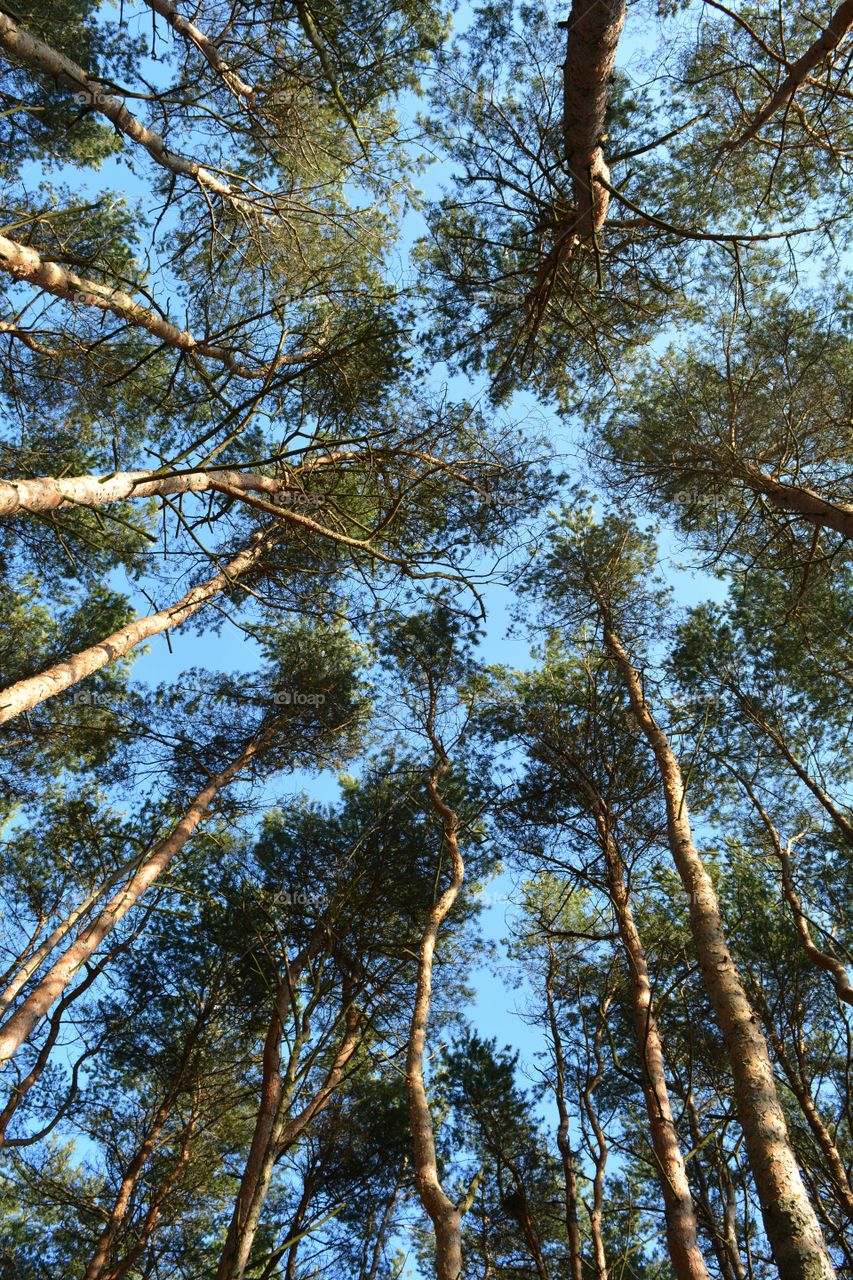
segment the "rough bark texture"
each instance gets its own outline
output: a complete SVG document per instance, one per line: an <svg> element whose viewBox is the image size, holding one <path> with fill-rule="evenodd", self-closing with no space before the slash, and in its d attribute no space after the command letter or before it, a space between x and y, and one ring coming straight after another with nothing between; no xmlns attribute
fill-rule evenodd
<svg viewBox="0 0 853 1280"><path fill-rule="evenodd" d="M689 900L691 930L703 978L723 1036L732 1073L738 1114L762 1211L764 1226L782 1280L833 1280L835 1274L816 1215L806 1191L792 1147L765 1038L728 947L714 884L694 844L680 767L668 739L646 704L641 679L618 635L605 620L605 643L624 677L634 718L653 750L664 790L670 849Z"/></svg>
<svg viewBox="0 0 853 1280"><path fill-rule="evenodd" d="M63 660L39 674L20 681L0 692L0 725L49 698L60 694L88 676L127 654L146 639L179 625L213 598L234 586L240 575L256 565L262 558L269 545L269 535L260 532L251 541L248 546L215 575L188 592L172 606L135 620L102 641Z"/></svg>
<svg viewBox="0 0 853 1280"><path fill-rule="evenodd" d="M620 937L629 966L633 1023L641 1065L641 1075L653 1150L658 1164L658 1175L664 1202L669 1255L677 1280L708 1280L708 1272L698 1240L698 1228L683 1155L674 1121L666 1079L663 1049L653 1003L649 970L643 945L633 914L622 857L612 838L607 816L600 811L597 822L605 860L608 888L613 905Z"/></svg>
<svg viewBox="0 0 853 1280"><path fill-rule="evenodd" d="M180 328L151 308L141 306L128 294L119 288L81 277L57 263L43 259L35 249L0 236L0 268L15 279L23 281L74 305L85 305L114 315L126 322L143 329L168 346L219 362L237 377L248 379L265 379L278 368L303 363L321 354L323 347L315 346L302 352L284 352L267 363L256 365L247 364L229 347L198 339L188 331Z"/></svg>
<svg viewBox="0 0 853 1280"><path fill-rule="evenodd" d="M461 1213L443 1190L438 1173L433 1126L424 1082L423 1067L431 997L433 959L438 934L441 924L455 902L464 879L464 865L458 846L458 823L455 813L443 803L438 790L438 780L447 768L446 764L431 776L428 784L430 799L442 822L445 844L451 859L451 881L429 912L420 947L416 991L407 1049L407 1096L414 1157L414 1176L419 1198L433 1225L436 1244L436 1280L459 1280L462 1272L461 1236Z"/></svg>
<svg viewBox="0 0 853 1280"><path fill-rule="evenodd" d="M610 194L595 178L602 177L609 182L610 174L604 158L603 144L606 139L605 119L609 84L626 12L625 0L574 0L567 24L568 36L564 70L563 138L567 162L572 179L574 202L574 233L580 241L589 241L599 232L606 218Z"/></svg>
<svg viewBox="0 0 853 1280"><path fill-rule="evenodd" d="M754 138L765 124L791 101L797 91L805 82L812 70L819 66L825 57L838 47L853 26L853 0L844 0L820 36L799 59L789 65L787 75L748 128L731 146L738 147Z"/></svg>
<svg viewBox="0 0 853 1280"><path fill-rule="evenodd" d="M126 885L110 899L95 919L65 951L36 985L20 1006L0 1028L0 1064L9 1060L27 1039L54 1003L63 993L75 975L127 913L166 869L197 829L219 791L226 787L260 750L262 741L256 739L224 770L213 777L198 793L182 817L169 834L142 863Z"/></svg>

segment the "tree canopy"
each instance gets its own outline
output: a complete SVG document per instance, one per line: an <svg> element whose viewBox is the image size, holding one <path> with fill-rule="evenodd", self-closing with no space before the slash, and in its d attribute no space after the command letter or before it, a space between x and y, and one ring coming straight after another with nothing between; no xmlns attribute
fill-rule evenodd
<svg viewBox="0 0 853 1280"><path fill-rule="evenodd" d="M758 0L573 0L565 4L315 0L0 0L0 1280L321 1280L834 1280L853 1269L853 746L849 709L853 684L853 1L781 8Z"/></svg>

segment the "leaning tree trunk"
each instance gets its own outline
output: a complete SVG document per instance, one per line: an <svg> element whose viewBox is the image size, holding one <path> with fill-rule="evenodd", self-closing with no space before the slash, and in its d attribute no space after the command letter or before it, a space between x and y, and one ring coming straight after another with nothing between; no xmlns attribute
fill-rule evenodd
<svg viewBox="0 0 853 1280"><path fill-rule="evenodd" d="M173 605L135 620L98 643L66 658L40 673L17 682L0 692L0 725L7 722L44 701L61 693L130 652L145 640L179 625L218 595L234 587L241 574L258 565L269 545L269 533L261 532L253 537L248 545L213 577L193 588Z"/></svg>
<svg viewBox="0 0 853 1280"><path fill-rule="evenodd" d="M732 1073L737 1108L766 1231L781 1280L834 1280L835 1274L815 1211L810 1201L793 1150L765 1036L728 947L716 889L693 840L684 782L675 753L646 703L642 681L610 619L600 590L595 590L603 614L605 643L625 679L634 719L652 748L664 790L669 847L689 900L691 930L703 978L723 1036Z"/></svg>
<svg viewBox="0 0 853 1280"><path fill-rule="evenodd" d="M841 44L853 26L853 0L843 0L824 30L800 58L793 62L784 59L784 64L787 68L787 74L744 133L730 147L739 147L755 137L770 119L789 104L800 87L806 83L812 71Z"/></svg>
<svg viewBox="0 0 853 1280"><path fill-rule="evenodd" d="M9 1060L29 1037L81 968L152 884L161 876L197 829L218 793L225 788L261 749L262 740L255 738L225 770L213 776L199 792L171 832L141 864L125 886L114 894L95 918L56 961L15 1012L0 1027L0 1064Z"/></svg>

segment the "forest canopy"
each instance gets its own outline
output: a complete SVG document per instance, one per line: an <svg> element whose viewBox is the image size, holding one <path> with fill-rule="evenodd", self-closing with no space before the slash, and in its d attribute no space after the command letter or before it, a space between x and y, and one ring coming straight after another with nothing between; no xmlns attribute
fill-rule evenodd
<svg viewBox="0 0 853 1280"><path fill-rule="evenodd" d="M0 1280L830 1280L853 1273L853 280L853 3L675 0L455 4L448 0L0 0Z"/></svg>

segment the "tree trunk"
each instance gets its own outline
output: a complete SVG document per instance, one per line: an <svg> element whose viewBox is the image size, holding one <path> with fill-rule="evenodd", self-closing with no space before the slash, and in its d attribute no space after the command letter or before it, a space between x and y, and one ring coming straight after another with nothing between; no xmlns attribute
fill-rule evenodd
<svg viewBox="0 0 853 1280"><path fill-rule="evenodd" d="M610 193L595 179L601 177L609 181L609 170L604 158L603 144L606 139L606 112L609 84L626 12L625 0L574 0L567 24L568 36L564 70L564 102L563 135L566 157L572 179L575 205L571 229L581 242L591 241L600 230L606 218Z"/></svg>
<svg viewBox="0 0 853 1280"><path fill-rule="evenodd" d="M322 354L323 348L318 345L301 352L284 352L265 364L249 365L231 348L199 339L167 320L156 311L142 306L121 289L79 276L55 262L43 259L34 248L20 244L0 235L0 268L15 279L23 281L69 303L88 306L114 315L126 323L143 329L169 347L217 361L236 377L246 379L266 379L278 368L303 363Z"/></svg>
<svg viewBox="0 0 853 1280"><path fill-rule="evenodd" d="M652 1145L658 1165L658 1176L664 1202L668 1248L674 1271L679 1280L709 1280L708 1271L699 1245L697 1223L683 1155L673 1117L666 1078L662 1044L653 1003L649 971L644 949L635 921L627 886L624 862L612 836L608 818L602 807L596 817L599 835L604 853L608 887L629 969L632 1013Z"/></svg>
<svg viewBox="0 0 853 1280"><path fill-rule="evenodd" d="M248 546L210 579L193 588L172 606L135 620L102 641L59 662L39 674L19 681L0 692L0 724L5 723L49 698L56 696L90 675L129 653L146 639L179 625L218 595L234 586L241 575L258 564L269 546L270 538L266 532L259 532L251 540Z"/></svg>
<svg viewBox="0 0 853 1280"><path fill-rule="evenodd" d="M216 1280L242 1280L249 1262L261 1215L269 1190L276 1162L283 1152L297 1140L317 1114L324 1110L343 1077L346 1066L358 1045L360 1016L352 1002L350 986L346 985L344 996L345 1031L324 1084L298 1115L288 1121L287 1112L293 1093L298 1055L307 1033L297 1036L286 1081L282 1082L279 1075L280 1045L287 1005L290 1001L291 985L316 949L320 936L303 950L280 984L264 1050L264 1076L261 1106L234 1211L216 1274ZM282 987L288 997L283 1000Z"/></svg>
<svg viewBox="0 0 853 1280"><path fill-rule="evenodd" d="M41 512L78 507L95 508L126 500L214 491L223 492L224 485L231 494L234 490L266 493L272 502L292 500L294 505L309 497L289 482L289 477L273 477L250 472L222 470L203 470L172 474L160 474L151 470L114 472L106 476L41 477L30 479L0 480L0 517L9 517L21 512Z"/></svg>
<svg viewBox="0 0 853 1280"><path fill-rule="evenodd" d="M63 918L52 931L33 952L10 981L0 996L0 1015L4 1014L12 1004L20 991L45 959L100 898L126 874L135 869L145 854L134 856L107 877L76 907Z"/></svg>
<svg viewBox="0 0 853 1280"><path fill-rule="evenodd" d="M741 463L741 467L747 484L753 492L763 495L777 509L802 516L812 524L830 529L853 541L853 504L828 499L810 488L775 480L772 476L746 463Z"/></svg>
<svg viewBox="0 0 853 1280"><path fill-rule="evenodd" d="M258 739L251 742L229 766L210 780L199 792L167 838L158 845L139 867L128 883L110 899L95 919L53 965L17 1009L0 1028L0 1063L8 1061L28 1038L56 1000L60 997L79 970L126 914L165 870L195 832L218 793L229 784L262 747Z"/></svg>
<svg viewBox="0 0 853 1280"><path fill-rule="evenodd" d="M577 1178L569 1137L569 1115L565 1094L565 1061L553 993L553 948L549 938L549 958L546 979L546 1002L555 1060L554 1090L559 1120L557 1134L557 1144L560 1152L564 1176L565 1216L570 1258L570 1280L583 1280L583 1270L578 1212L579 1196Z"/></svg>
<svg viewBox="0 0 853 1280"><path fill-rule="evenodd" d="M415 999L409 1033L406 1064L408 1105L414 1157L414 1178L420 1200L433 1225L436 1244L436 1280L460 1280L462 1272L461 1234L461 1214L443 1190L438 1174L433 1125L424 1082L423 1067L430 1007L434 951L440 926L456 900L464 879L464 865L458 846L458 821L455 813L441 801L437 783L449 766L445 760L430 775L428 790L431 802L442 822L444 841L451 859L451 882L429 912L420 948Z"/></svg>
<svg viewBox="0 0 853 1280"><path fill-rule="evenodd" d="M820 36L799 59L792 63L784 59L788 72L777 90L773 94L748 128L730 147L738 147L757 136L762 127L779 111L786 106L814 69L822 62L825 57L839 46L853 25L853 0L844 0Z"/></svg>
<svg viewBox="0 0 853 1280"><path fill-rule="evenodd" d="M84 69L60 52L18 27L7 15L0 13L0 48L15 62L19 62L33 71L56 81L73 93L82 94L90 108L110 120L116 130L143 147L156 162L174 174L192 179L202 190L230 200L247 213L253 203L230 185L194 160L180 155L171 150L161 136L145 126L130 113L121 98L110 93L104 85L90 76Z"/></svg>
<svg viewBox="0 0 853 1280"><path fill-rule="evenodd" d="M694 844L681 769L667 737L646 705L641 679L604 609L606 646L617 663L627 686L634 719L652 748L664 790L669 845L690 904L691 929L700 967L725 1043L733 1078L736 1102L767 1235L782 1280L834 1280L835 1274L816 1214L807 1195L790 1140L766 1041L728 947L715 886Z"/></svg>

